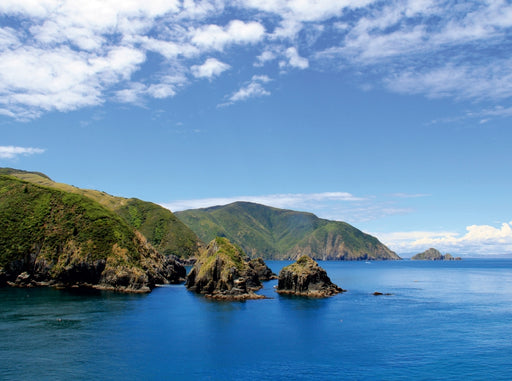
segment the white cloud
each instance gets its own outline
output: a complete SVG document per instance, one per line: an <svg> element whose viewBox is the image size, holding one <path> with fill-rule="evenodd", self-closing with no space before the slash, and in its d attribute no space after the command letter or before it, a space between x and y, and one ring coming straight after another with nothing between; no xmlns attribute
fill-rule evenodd
<svg viewBox="0 0 512 381"><path fill-rule="evenodd" d="M172 83L154 83L156 79L178 72L187 74L190 80L180 82L190 84L194 79L211 78L228 69L223 62L238 62L239 56L252 61L255 67L268 69L266 63L277 62L283 68L343 69L357 74L357 78L375 87L382 86L393 92L481 101L512 98L512 61L509 57L512 4L504 0L457 2L446 0L314 0L147 0L94 0L78 2L71 0L1 0L0 17L8 17L12 22L0 29L0 114L19 119L35 118L48 111L68 111L87 106L100 105L123 94L124 99L162 98L176 95L179 87ZM246 84L239 96L243 99L267 93L260 82ZM216 51L218 61L205 66L212 51ZM233 63L233 73L242 73ZM233 52L238 59L230 59Z"/></svg>
<svg viewBox="0 0 512 381"><path fill-rule="evenodd" d="M291 47L286 50L285 54L288 59L288 64L289 66L301 69L305 69L309 67L309 60L299 55L297 50L295 47Z"/></svg>
<svg viewBox="0 0 512 381"><path fill-rule="evenodd" d="M276 59L277 55L273 52L268 50L264 50L258 57L257 55L257 62L253 65L259 67L264 66L264 64L275 59Z"/></svg>
<svg viewBox="0 0 512 381"><path fill-rule="evenodd" d="M232 44L236 44L255 43L261 40L265 32L264 26L257 22L250 22L246 23L239 20L233 20L225 28L213 24L205 26L192 30L191 35L191 42L202 49L223 50L225 46Z"/></svg>
<svg viewBox="0 0 512 381"><path fill-rule="evenodd" d="M325 192L323 193L301 194L281 194L254 196L242 196L219 198L211 198L191 200L182 200L161 204L164 207L173 211L179 211L188 209L203 208L212 206L223 205L238 201L243 201L257 203L280 208L301 209L306 208L310 205L315 203L336 201L341 202L355 202L363 199L346 192Z"/></svg>
<svg viewBox="0 0 512 381"><path fill-rule="evenodd" d="M191 71L195 78L206 78L210 79L221 74L223 72L230 69L230 65L224 63L214 58L209 58L201 65L195 65L191 67Z"/></svg>
<svg viewBox="0 0 512 381"><path fill-rule="evenodd" d="M255 75L248 84L244 86L234 93L229 99L230 103L241 101L251 98L265 96L270 95L269 91L265 90L261 83L266 83L272 81L269 77L265 75Z"/></svg>
<svg viewBox="0 0 512 381"><path fill-rule="evenodd" d="M259 97L267 95L271 93L264 89L260 83L256 82L250 82L247 86L243 87L233 94L229 99L231 102L235 102L245 100L249 98Z"/></svg>
<svg viewBox="0 0 512 381"><path fill-rule="evenodd" d="M9 146L0 146L0 158L5 159L14 159L20 156L28 156L36 154L41 154L45 152L45 150L40 148L25 147Z"/></svg>
<svg viewBox="0 0 512 381"><path fill-rule="evenodd" d="M488 225L472 225L466 227L466 233L463 235L455 232L445 231L436 232L420 231L385 233L376 233L380 240L393 250L398 252L411 253L419 253L431 247L434 247L443 252L460 255L487 255L512 254L512 221L508 223L502 223L500 227L496 227Z"/></svg>
<svg viewBox="0 0 512 381"><path fill-rule="evenodd" d="M457 98L467 98L471 99L488 98L510 98L512 95L512 59L506 59L504 60L494 60L493 62L482 67L463 64L459 64L449 63L441 67L421 72L405 70L394 77L386 79L386 82L389 88L400 93L426 94L430 97L436 98L449 96Z"/></svg>
<svg viewBox="0 0 512 381"><path fill-rule="evenodd" d="M131 82L127 88L116 91L115 95L117 101L124 103L130 103L139 105L143 105L146 95L158 99L162 99L172 97L176 94L176 89L186 83L186 78L180 74L175 75L168 75L161 78L160 82L148 85L137 82Z"/></svg>

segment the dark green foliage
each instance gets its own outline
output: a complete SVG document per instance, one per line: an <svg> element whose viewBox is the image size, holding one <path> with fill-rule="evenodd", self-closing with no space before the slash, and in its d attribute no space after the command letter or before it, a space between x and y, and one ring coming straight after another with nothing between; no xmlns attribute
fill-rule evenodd
<svg viewBox="0 0 512 381"><path fill-rule="evenodd" d="M112 254L114 245L126 250L128 263L136 262L141 258L134 244L134 231L118 216L96 202L86 197L32 184L9 176L0 175L0 267L4 267L15 261L32 255L44 258L55 265L63 251L67 250L90 261L105 259ZM58 271L57 266L53 271Z"/></svg>
<svg viewBox="0 0 512 381"><path fill-rule="evenodd" d="M215 237L221 235L227 237L230 241L239 245L251 257L261 256L266 259L279 259L294 258L302 254L306 254L318 259L400 259L396 255L374 237L366 234L346 223L321 219L310 213L279 209L257 204L245 202L238 202L227 205L203 209L187 210L175 214L196 233L203 242L208 242Z"/></svg>
<svg viewBox="0 0 512 381"><path fill-rule="evenodd" d="M128 224L141 232L147 239L161 254L168 255L172 254L187 258L198 254L198 238L190 229L174 216L172 212L158 205L136 199L128 199L112 196L100 191L77 188L69 185L55 182L45 175L38 172L30 172L7 168L0 168L0 174L11 175L30 183L44 186L87 197L93 200L122 217Z"/></svg>

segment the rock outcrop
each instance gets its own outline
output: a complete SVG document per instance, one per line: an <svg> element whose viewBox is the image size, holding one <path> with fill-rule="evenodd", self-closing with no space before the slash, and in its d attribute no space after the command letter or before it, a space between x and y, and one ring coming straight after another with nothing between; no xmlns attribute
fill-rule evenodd
<svg viewBox="0 0 512 381"><path fill-rule="evenodd" d="M283 268L279 273L277 291L278 293L311 297L328 297L339 293L345 291L336 285L332 283L325 270L319 266L317 262L307 256L303 256L298 260L292 264Z"/></svg>
<svg viewBox="0 0 512 381"><path fill-rule="evenodd" d="M194 266L187 277L186 287L190 290L210 298L220 300L236 300L259 299L264 298L264 296L253 293L262 287L257 272L250 266L242 249L234 245L226 238L217 237L209 243L205 250L201 253Z"/></svg>
<svg viewBox="0 0 512 381"><path fill-rule="evenodd" d="M274 273L272 271L266 264L262 258L257 258L249 261L248 264L257 274L260 281L266 281L274 279L277 279L277 275Z"/></svg>
<svg viewBox="0 0 512 381"><path fill-rule="evenodd" d="M421 253L415 255L410 259L413 260L444 260L448 261L455 260L461 260L461 258L459 257L453 257L452 255L448 254L442 255L437 249L431 248Z"/></svg>
<svg viewBox="0 0 512 381"><path fill-rule="evenodd" d="M147 242L146 238L114 213L95 201L85 196L34 184L8 176L0 175L0 285L6 285L23 287L38 286L73 287L85 287L126 292L148 292L159 283L177 283L185 277L185 268L177 262L175 257L162 255Z"/></svg>

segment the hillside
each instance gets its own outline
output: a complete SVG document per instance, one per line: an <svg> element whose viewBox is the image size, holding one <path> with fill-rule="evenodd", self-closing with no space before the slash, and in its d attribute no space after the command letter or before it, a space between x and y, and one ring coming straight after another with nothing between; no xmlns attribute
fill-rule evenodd
<svg viewBox="0 0 512 381"><path fill-rule="evenodd" d="M303 255L308 255L315 259L326 260L337 260L400 259L397 255L381 243L374 237L366 234L346 223L321 219L313 214L280 209L247 202L236 202L228 205L177 212L176 216L192 229L203 242L208 242L217 236L222 236L239 245L251 257L262 257L266 259L296 259Z"/></svg>
<svg viewBox="0 0 512 381"><path fill-rule="evenodd" d="M123 218L128 224L142 233L153 247L165 255L174 255L185 258L197 255L198 251L198 237L170 211L156 204L133 198L116 197L97 190L82 189L66 184L55 182L45 175L38 172L30 172L7 168L0 168L0 175L9 175L36 184L84 196L94 200Z"/></svg>
<svg viewBox="0 0 512 381"><path fill-rule="evenodd" d="M115 213L97 202L85 196L35 184L10 176L0 175L0 285L7 283L19 286L39 285L82 286L125 291L148 291L157 283L167 283L177 281L184 276L184 269L171 258L166 258L149 245L144 237Z"/></svg>

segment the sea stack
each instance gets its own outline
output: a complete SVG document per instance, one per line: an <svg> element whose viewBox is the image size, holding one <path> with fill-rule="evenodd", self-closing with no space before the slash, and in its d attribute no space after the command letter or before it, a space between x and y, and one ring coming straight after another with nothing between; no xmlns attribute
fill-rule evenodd
<svg viewBox="0 0 512 381"><path fill-rule="evenodd" d="M261 258L256 258L249 261L248 264L257 274L260 281L268 281L274 279L278 279L277 275L274 273L272 271L266 264L262 258L260 257Z"/></svg>
<svg viewBox="0 0 512 381"><path fill-rule="evenodd" d="M294 263L282 269L279 274L278 281L278 285L276 291L281 294L286 294L318 298L325 297L329 297L339 293L345 291L336 285L332 283L325 270L319 266L317 262L307 256L303 256Z"/></svg>
<svg viewBox="0 0 512 381"><path fill-rule="evenodd" d="M257 273L247 262L245 253L238 246L234 245L226 238L217 237L209 243L207 247L200 255L197 261L187 277L186 287L190 290L210 298L220 300L236 300L259 299L264 298L264 296L253 293L262 287Z"/></svg>

